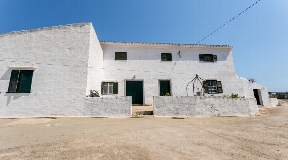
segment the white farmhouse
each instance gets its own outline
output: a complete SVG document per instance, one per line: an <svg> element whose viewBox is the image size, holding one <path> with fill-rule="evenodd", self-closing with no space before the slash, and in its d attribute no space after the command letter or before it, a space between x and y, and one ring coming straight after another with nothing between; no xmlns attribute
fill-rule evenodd
<svg viewBox="0 0 288 160"><path fill-rule="evenodd" d="M275 100L268 99L268 92L267 88L246 79L237 77L235 72L231 50L232 46L222 45L205 45L183 44L151 43L125 42L103 42L99 41L91 23L78 23L74 24L13 32L0 34L0 117L28 117L51 116L130 116L132 104L144 105L153 104L159 115L172 115L159 113L156 107L164 104L158 104L165 101L175 105L176 101L180 106L186 104L191 112L180 112L186 115L254 115L258 113L255 109L257 105L268 107L275 105ZM225 114L217 109L218 114L208 114L204 112L199 112L199 104L205 101L215 101L220 106L231 98L222 98L233 93L250 102L244 107L248 108L247 112L236 112L225 109ZM100 97L91 97L91 90L97 91ZM188 98L187 102L179 101L180 97ZM190 102L196 105L195 110L191 110ZM171 100L158 101L162 98ZM210 108L209 113L215 113ZM170 97L161 97L165 95L170 95ZM242 101L238 102L241 106Z"/></svg>

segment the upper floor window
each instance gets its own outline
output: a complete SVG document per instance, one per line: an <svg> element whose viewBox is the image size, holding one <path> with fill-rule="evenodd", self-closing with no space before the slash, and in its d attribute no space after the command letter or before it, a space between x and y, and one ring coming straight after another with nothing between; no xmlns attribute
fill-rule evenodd
<svg viewBox="0 0 288 160"><path fill-rule="evenodd" d="M199 59L200 61L209 62L213 62L217 61L217 55L209 54L199 54Z"/></svg>
<svg viewBox="0 0 288 160"><path fill-rule="evenodd" d="M115 60L127 60L127 52L115 52Z"/></svg>
<svg viewBox="0 0 288 160"><path fill-rule="evenodd" d="M172 61L172 54L170 53L161 53L161 61Z"/></svg>
<svg viewBox="0 0 288 160"><path fill-rule="evenodd" d="M33 73L34 70L12 70L8 89L8 93L30 93L32 81Z"/></svg>
<svg viewBox="0 0 288 160"><path fill-rule="evenodd" d="M203 81L203 87L205 91L205 93L212 94L223 93L222 85L221 81L213 80L205 80L207 81Z"/></svg>

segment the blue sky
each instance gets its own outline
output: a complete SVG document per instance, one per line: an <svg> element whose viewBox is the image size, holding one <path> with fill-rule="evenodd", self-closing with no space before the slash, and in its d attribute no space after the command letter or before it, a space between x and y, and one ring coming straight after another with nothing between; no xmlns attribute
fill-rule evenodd
<svg viewBox="0 0 288 160"><path fill-rule="evenodd" d="M170 43L196 43L210 33L258 0L167 0L0 0L0 33L73 23L82 22L92 22L97 34L98 38L103 41L155 42ZM217 32L201 42L207 44L225 44L233 46L233 56L237 75L246 78L254 78L257 83L267 86L270 91L288 91L288 0L262 0L257 4Z"/></svg>

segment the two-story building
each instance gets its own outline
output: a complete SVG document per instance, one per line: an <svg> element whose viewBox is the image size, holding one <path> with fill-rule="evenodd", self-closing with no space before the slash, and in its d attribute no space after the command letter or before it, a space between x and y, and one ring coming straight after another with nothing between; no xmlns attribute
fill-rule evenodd
<svg viewBox="0 0 288 160"><path fill-rule="evenodd" d="M162 96L169 95L174 97L181 96L219 96L223 97L229 96L233 93L246 98L256 98L257 104L266 107L271 106L267 88L243 78L236 76L232 55L232 47L227 45L178 44L156 43L121 42L109 42L99 41L91 23L78 23L74 24L28 30L0 34L0 117L47 116L129 116L131 108L122 108L133 104L144 105L153 103L153 96ZM101 98L90 99L90 90L96 90Z"/></svg>

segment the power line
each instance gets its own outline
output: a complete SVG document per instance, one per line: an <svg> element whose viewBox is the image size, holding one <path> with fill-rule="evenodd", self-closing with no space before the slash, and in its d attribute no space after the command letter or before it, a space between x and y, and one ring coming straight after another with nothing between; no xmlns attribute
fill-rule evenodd
<svg viewBox="0 0 288 160"><path fill-rule="evenodd" d="M255 5L262 0L259 0L257 1L251 5L241 12L225 23L221 26L219 27L215 30L209 34L205 37L198 41L196 44L197 45L204 40L219 30L229 23L234 20L238 17L243 13L245 12ZM192 48L194 46L192 46L182 52L183 53Z"/></svg>

